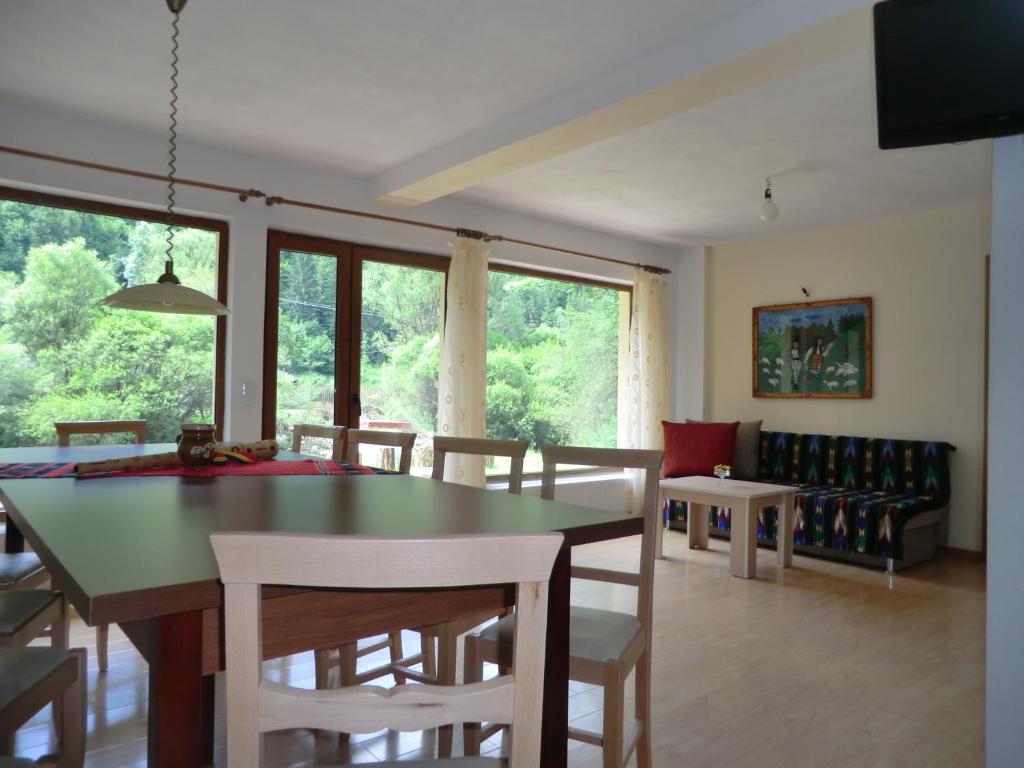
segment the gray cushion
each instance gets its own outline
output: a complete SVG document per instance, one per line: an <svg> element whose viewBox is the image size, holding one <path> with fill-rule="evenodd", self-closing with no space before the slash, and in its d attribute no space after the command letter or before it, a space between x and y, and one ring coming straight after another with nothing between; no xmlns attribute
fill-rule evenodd
<svg viewBox="0 0 1024 768"><path fill-rule="evenodd" d="M738 479L754 479L758 476L760 436L763 420L741 421L737 429L736 444L732 472L732 476ZM693 419L686 419L686 423L706 423Z"/></svg>
<svg viewBox="0 0 1024 768"><path fill-rule="evenodd" d="M19 630L56 600L60 599L60 594L46 590L25 589L27 590L10 590L0 593L0 636L10 636Z"/></svg>
<svg viewBox="0 0 1024 768"><path fill-rule="evenodd" d="M18 582L43 569L43 565L38 556L33 552L25 552L23 553L0 553L0 590L10 589Z"/></svg>
<svg viewBox="0 0 1024 768"><path fill-rule="evenodd" d="M0 649L0 710L4 710L53 675L64 675L68 684L74 680L78 669L78 658L68 651L49 647L28 647Z"/></svg>
<svg viewBox="0 0 1024 768"><path fill-rule="evenodd" d="M642 630L641 622L634 615L578 606L570 606L570 653L572 657L604 662L621 658L628 646ZM478 635L485 639L509 645L513 642L514 616L508 616L483 629Z"/></svg>

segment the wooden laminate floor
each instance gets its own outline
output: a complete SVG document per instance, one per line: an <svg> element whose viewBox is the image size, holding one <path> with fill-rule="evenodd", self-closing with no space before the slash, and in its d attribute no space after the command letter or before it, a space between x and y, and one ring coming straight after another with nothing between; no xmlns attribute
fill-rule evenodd
<svg viewBox="0 0 1024 768"><path fill-rule="evenodd" d="M881 572L798 556L792 569L780 571L770 550L758 550L758 580L746 581L730 577L727 542L712 540L710 551L688 551L684 534L670 531L666 537L667 560L657 563L655 596L653 730L655 766L758 766L966 767L983 764L984 565L963 560L940 559L898 575L891 592ZM147 665L115 627L111 629L110 670L99 676L95 666L93 631L77 619L72 628L72 645L89 646L88 767L145 765L147 688ZM433 755L434 733L375 733L340 742L333 734L296 730L267 735L268 765L294 766L376 762L386 759ZM633 594L630 588L574 581L573 602L631 611ZM577 552L576 562L627 567L635 561L638 539L593 545ZM581 726L601 730L601 689L573 683L571 687L571 718ZM267 677L294 685L313 687L313 655L301 654L266 663ZM19 755L35 757L52 749L49 713L45 710L18 733L16 748ZM598 748L570 742L570 766L600 766ZM224 761L222 697L218 695L216 762ZM499 735L485 745L494 755L503 747Z"/></svg>

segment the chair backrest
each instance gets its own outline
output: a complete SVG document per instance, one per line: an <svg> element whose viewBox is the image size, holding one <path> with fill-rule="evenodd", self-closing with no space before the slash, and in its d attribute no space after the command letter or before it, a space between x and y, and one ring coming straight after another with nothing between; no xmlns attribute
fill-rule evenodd
<svg viewBox="0 0 1024 768"><path fill-rule="evenodd" d="M346 434L347 440L347 460L359 463L359 445L373 445L400 449L398 464L398 470L400 474L410 474L412 451L416 438L416 432L361 429L349 429Z"/></svg>
<svg viewBox="0 0 1024 768"><path fill-rule="evenodd" d="M302 453L302 441L305 437L332 440L332 460L341 460L343 456L345 430L346 426L331 425L295 424L293 428L292 444L291 448L292 452Z"/></svg>
<svg viewBox="0 0 1024 768"><path fill-rule="evenodd" d="M653 580L656 546L656 526L660 524L660 512L658 505L660 468L663 460L663 452L658 450L614 449L561 446L545 446L541 448L543 464L541 498L552 501L555 496L556 468L561 464L642 470L643 474L643 499L644 531L642 536L639 573L624 572L605 569L573 566L571 572L573 577L637 586L637 616L643 625L649 629L653 607Z"/></svg>
<svg viewBox="0 0 1024 768"><path fill-rule="evenodd" d="M443 480L446 456L448 453L472 455L509 457L511 461L508 488L510 493L521 494L522 485L523 463L528 445L525 441L498 440L435 436L433 442L433 457L432 480Z"/></svg>
<svg viewBox="0 0 1024 768"><path fill-rule="evenodd" d="M55 422L54 426L57 434L57 444L61 447L70 447L70 436L75 435L84 435L130 433L134 434L134 440L136 444L145 444L146 420L103 420L101 421L83 421Z"/></svg>
<svg viewBox="0 0 1024 768"><path fill-rule="evenodd" d="M457 722L483 720L512 724L511 768L533 768L540 764L540 741L548 588L551 571L563 539L561 534L451 536L438 538L381 538L283 533L211 533L211 538L225 592L225 649L227 684L227 751L229 768L249 768L262 764L261 732L302 727L353 733L373 732L382 729L421 730ZM438 588L517 582L517 620L515 630L513 675L462 686L398 686L389 690L372 685L320 690L297 689L261 680L261 583L325 588L382 589Z"/></svg>

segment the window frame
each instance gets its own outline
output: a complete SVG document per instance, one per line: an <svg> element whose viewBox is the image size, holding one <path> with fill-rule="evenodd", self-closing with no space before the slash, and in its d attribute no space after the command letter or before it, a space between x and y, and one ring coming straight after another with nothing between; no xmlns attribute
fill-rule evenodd
<svg viewBox="0 0 1024 768"><path fill-rule="evenodd" d="M339 278L337 282L337 305L342 308L346 299L352 303L347 313L339 312L334 349L342 339L348 344L348 378L341 387L344 371L342 356L335 355L335 423L358 427L361 409L358 398L361 368L360 345L352 342L361 340L362 278L362 262L371 261L437 271L443 274L442 307L446 308L446 292L450 256L411 251L357 243L301 233L270 229L267 236L264 341L262 435L266 440L276 437L276 375L280 286L280 252L284 250L331 256L348 261L339 261ZM554 272L495 261L489 261L487 270L615 290L628 294L630 314L632 309L633 290L630 284ZM581 476L606 474L620 468L608 467L559 469L558 476ZM487 482L508 482L508 474L486 475ZM539 480L541 472L524 473L524 480ZM340 392L349 405L345 411L339 411ZM441 332L443 339L444 321L442 317Z"/></svg>
<svg viewBox="0 0 1024 768"><path fill-rule="evenodd" d="M228 299L228 280L229 224L224 220L186 214L176 213L172 216L163 211L122 204L56 194L0 185L0 199L15 202L120 218L208 230L218 233L217 300L226 306ZM226 360L227 316L218 316L215 320L214 345L215 367L214 371L213 414L217 439L223 439L226 398Z"/></svg>
<svg viewBox="0 0 1024 768"><path fill-rule="evenodd" d="M335 333L335 424L358 427L361 413L359 398L361 359L362 264L368 261L432 270L443 273L442 294L447 284L449 257L362 244L279 230L268 230L264 311L263 403L261 433L266 440L276 438L278 322L280 307L280 253L288 251L335 257L338 261L338 278L336 284L336 305L343 310L338 312ZM350 305L344 312L346 301Z"/></svg>

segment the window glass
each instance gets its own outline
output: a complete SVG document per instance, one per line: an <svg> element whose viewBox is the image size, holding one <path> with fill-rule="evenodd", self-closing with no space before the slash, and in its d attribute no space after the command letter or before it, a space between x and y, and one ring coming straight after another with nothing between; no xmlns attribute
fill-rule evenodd
<svg viewBox="0 0 1024 768"><path fill-rule="evenodd" d="M335 332L337 320L337 260L332 256L282 250L280 254L280 285L278 319L277 386L275 435L282 449L291 449L294 424L331 425L335 423ZM333 453L332 441L316 438L307 438L302 447L302 452L327 458Z"/></svg>
<svg viewBox="0 0 1024 768"><path fill-rule="evenodd" d="M530 446L524 471L541 470L539 447L545 444L566 444L595 447L616 446L620 326L628 311L629 292L553 279L499 272L491 269L488 279L488 338L486 402L487 438L526 440ZM489 474L506 473L510 465L507 459L498 459L487 470Z"/></svg>
<svg viewBox="0 0 1024 768"><path fill-rule="evenodd" d="M163 224L0 199L0 446L54 445L54 421L146 418L148 442L173 442L181 423L214 421L215 351L215 318L115 310L100 306L98 301L121 287L154 281L163 272L167 231ZM175 271L185 285L216 297L219 237L216 231L181 227L175 233Z"/></svg>
<svg viewBox="0 0 1024 768"><path fill-rule="evenodd" d="M362 262L360 376L361 427L417 432L411 470L413 474L429 475L432 464L432 440L436 429L440 346L441 309L444 273L434 270L366 260ZM360 460L370 465L397 468L397 449L362 446Z"/></svg>

